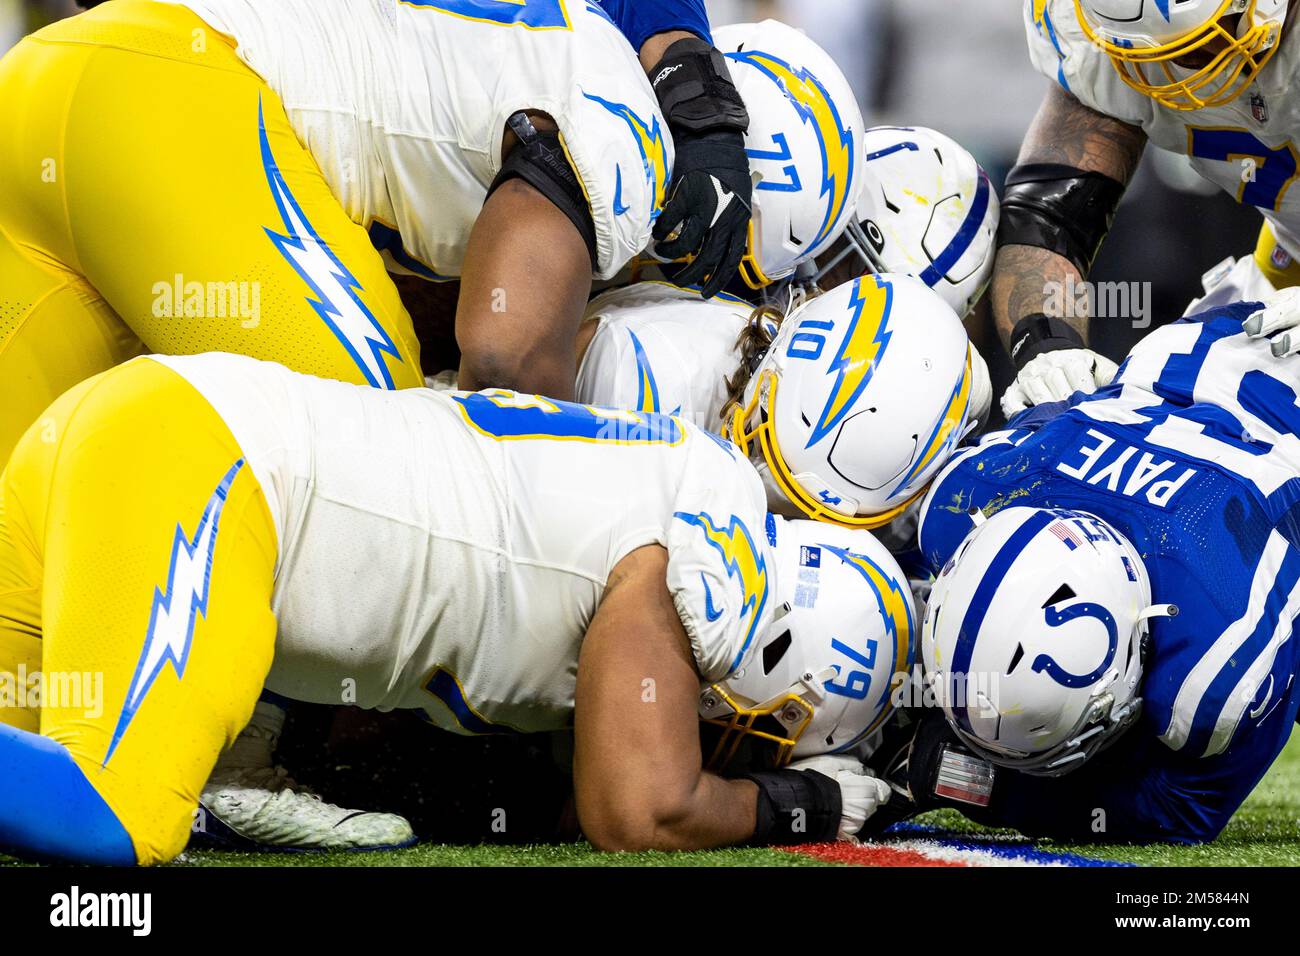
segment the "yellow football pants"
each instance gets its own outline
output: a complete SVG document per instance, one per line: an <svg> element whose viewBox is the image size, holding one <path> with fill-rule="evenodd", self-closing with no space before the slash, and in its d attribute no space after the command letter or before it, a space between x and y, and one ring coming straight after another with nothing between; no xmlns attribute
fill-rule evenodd
<svg viewBox="0 0 1300 956"><path fill-rule="evenodd" d="M304 373L382 387L421 386L418 342L399 296L364 228L350 220L292 130L280 99L234 52L233 41L215 32L185 7L139 0L115 0L26 37L0 61L0 432L0 465L28 424L65 389L144 350L172 355L224 350L279 362Z"/></svg>
<svg viewBox="0 0 1300 956"><path fill-rule="evenodd" d="M270 606L278 541L266 500L236 441L212 407L179 374L143 357L94 377L63 395L21 439L0 479L0 643L28 656L34 637L42 644L39 732L62 745L126 830L141 865L168 860L185 847L202 787L220 753L247 724L272 662L276 625Z"/></svg>
<svg viewBox="0 0 1300 956"><path fill-rule="evenodd" d="M1300 285L1300 265L1278 243L1270 225L1266 220L1261 230L1254 256L1256 265L1277 290Z"/></svg>

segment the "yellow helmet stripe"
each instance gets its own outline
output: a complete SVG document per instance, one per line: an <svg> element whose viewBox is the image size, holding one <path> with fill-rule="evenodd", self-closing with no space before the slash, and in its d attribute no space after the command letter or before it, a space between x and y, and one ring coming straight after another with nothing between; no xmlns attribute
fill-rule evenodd
<svg viewBox="0 0 1300 956"><path fill-rule="evenodd" d="M893 579L869 557L832 546L825 547L866 579L874 595L888 635L892 638L893 657L891 675L907 674L914 664L915 650L914 638L915 626L912 615L912 607L899 582ZM887 693L881 698L880 712L864 734L872 732L890 711L891 694Z"/></svg>
<svg viewBox="0 0 1300 956"><path fill-rule="evenodd" d="M806 446L811 447L828 436L842 421L850 408L865 389L888 345L892 334L887 326L892 313L893 289L890 283L874 275L855 280L850 305L852 312L848 330L841 343L838 354L828 370L838 373L836 385L813 430Z"/></svg>
<svg viewBox="0 0 1300 956"><path fill-rule="evenodd" d="M968 354L963 373L952 393L931 434L922 453L891 493L891 497L903 489L916 475L925 471L943 451L959 440L968 412L973 374L968 345Z"/></svg>
<svg viewBox="0 0 1300 956"><path fill-rule="evenodd" d="M794 106L802 121L813 128L821 149L823 182L821 196L827 198L828 204L824 220L815 238L807 247L807 253L812 256L833 233L848 205L857 162L853 132L846 127L832 96L820 80L807 68L796 70L792 65L770 53L759 51L742 51L727 55L730 59L750 64L775 82Z"/></svg>

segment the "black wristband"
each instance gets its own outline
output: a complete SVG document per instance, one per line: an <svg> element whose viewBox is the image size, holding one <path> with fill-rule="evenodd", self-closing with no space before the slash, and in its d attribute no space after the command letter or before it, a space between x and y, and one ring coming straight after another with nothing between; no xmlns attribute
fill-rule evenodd
<svg viewBox="0 0 1300 956"><path fill-rule="evenodd" d="M666 51L662 59L649 73L650 80L670 128L676 133L700 134L722 129L744 134L749 128L749 116L743 100L735 86L725 60L721 53L706 42L693 36L674 42Z"/></svg>
<svg viewBox="0 0 1300 956"><path fill-rule="evenodd" d="M750 843L757 846L831 842L837 839L842 815L842 798L839 785L830 777L815 771L780 770L748 774L743 778L754 781L759 788L756 827Z"/></svg>
<svg viewBox="0 0 1300 956"><path fill-rule="evenodd" d="M1010 357L1018 374L1035 357L1048 352L1069 349L1081 349L1087 347L1079 333L1065 321L1038 312L1020 319L1014 327L1010 341Z"/></svg>

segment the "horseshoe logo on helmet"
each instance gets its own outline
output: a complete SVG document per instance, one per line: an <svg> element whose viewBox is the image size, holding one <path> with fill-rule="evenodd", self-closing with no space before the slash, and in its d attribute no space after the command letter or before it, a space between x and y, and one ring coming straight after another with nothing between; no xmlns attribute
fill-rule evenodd
<svg viewBox="0 0 1300 956"><path fill-rule="evenodd" d="M1107 630L1108 644L1105 658L1094 670L1086 674L1075 674L1065 669L1052 657L1045 653L1037 655L1032 665L1032 671L1046 674L1059 684L1072 689L1090 686L1098 681L1114 661L1118 648L1118 635L1116 623L1110 612L1100 605L1088 602L1082 602L1058 611L1055 607L1044 608L1045 620L1048 626L1055 628L1081 617L1090 617L1100 621Z"/></svg>

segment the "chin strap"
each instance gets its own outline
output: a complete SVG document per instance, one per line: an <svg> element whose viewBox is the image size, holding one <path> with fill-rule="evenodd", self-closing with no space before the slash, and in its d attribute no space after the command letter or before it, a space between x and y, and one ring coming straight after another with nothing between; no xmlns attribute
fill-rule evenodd
<svg viewBox="0 0 1300 956"><path fill-rule="evenodd" d="M1147 608L1138 615L1137 621L1142 622L1159 617L1172 618L1178 616L1180 611L1177 605L1173 604L1156 604Z"/></svg>

